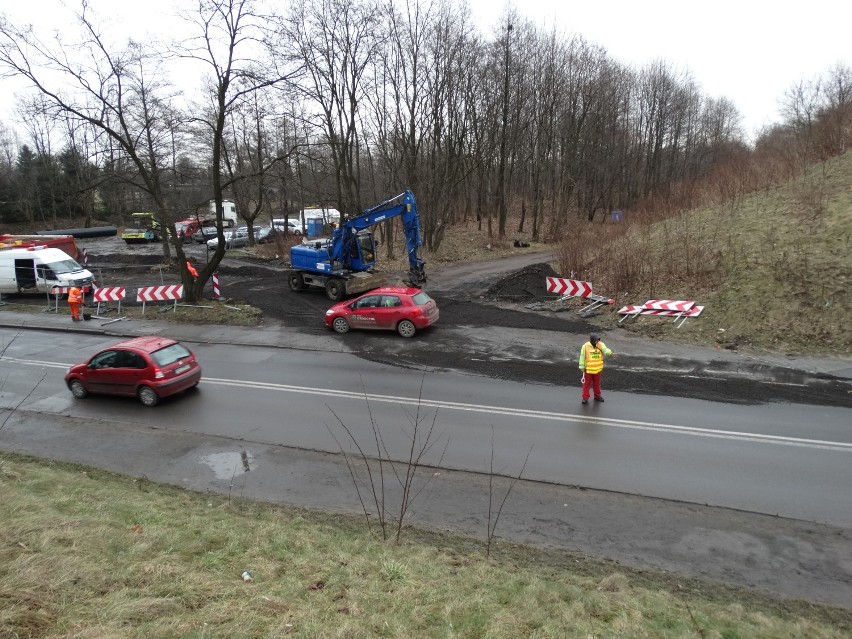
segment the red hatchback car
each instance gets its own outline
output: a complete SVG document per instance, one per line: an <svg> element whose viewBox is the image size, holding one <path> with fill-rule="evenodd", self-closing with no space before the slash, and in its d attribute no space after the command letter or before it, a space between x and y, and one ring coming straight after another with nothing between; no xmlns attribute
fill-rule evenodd
<svg viewBox="0 0 852 639"><path fill-rule="evenodd" d="M154 406L163 398L197 386L201 378L201 368L192 352L178 342L164 337L146 336L123 341L99 352L89 359L71 367L65 376L66 384L76 398L81 399L95 393L138 397L144 406Z"/></svg>
<svg viewBox="0 0 852 639"><path fill-rule="evenodd" d="M351 329L396 330L402 337L412 337L419 329L423 329L437 322L440 314L436 302L421 289L406 287L385 287L372 290L355 299L337 303L326 312L325 317L326 325L341 334L346 333Z"/></svg>

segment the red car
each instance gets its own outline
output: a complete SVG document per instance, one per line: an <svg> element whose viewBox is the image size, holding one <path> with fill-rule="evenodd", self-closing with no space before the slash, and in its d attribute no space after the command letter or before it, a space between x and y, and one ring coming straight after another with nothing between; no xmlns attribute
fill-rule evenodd
<svg viewBox="0 0 852 639"><path fill-rule="evenodd" d="M355 299L337 303L326 312L325 317L326 325L339 334L347 333L351 328L381 330L395 330L403 337L412 337L418 329L423 329L437 322L440 314L436 302L421 289L408 287L385 287L372 290Z"/></svg>
<svg viewBox="0 0 852 639"><path fill-rule="evenodd" d="M145 406L154 406L163 398L197 386L201 378L201 369L193 353L177 341L163 337L147 336L123 341L99 352L89 359L71 367L65 376L66 384L76 398L81 399L95 393L138 397Z"/></svg>

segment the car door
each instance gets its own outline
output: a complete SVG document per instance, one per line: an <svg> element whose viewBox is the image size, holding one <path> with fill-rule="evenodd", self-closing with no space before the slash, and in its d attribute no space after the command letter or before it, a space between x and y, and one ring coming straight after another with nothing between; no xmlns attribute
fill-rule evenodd
<svg viewBox="0 0 852 639"><path fill-rule="evenodd" d="M353 303L352 310L352 314L350 318L350 325L356 328L367 329L373 329L377 328L377 322L376 313L381 297L380 295L369 295L359 299Z"/></svg>
<svg viewBox="0 0 852 639"><path fill-rule="evenodd" d="M117 358L117 351L113 350L108 350L97 354L90 361L87 367L85 375L85 380L90 392L112 394L114 391L114 368Z"/></svg>
<svg viewBox="0 0 852 639"><path fill-rule="evenodd" d="M375 311L376 324L376 328L387 329L394 329L402 316L403 305L401 299L396 295L382 295L378 306Z"/></svg>
<svg viewBox="0 0 852 639"><path fill-rule="evenodd" d="M147 363L143 357L134 351L126 350L117 350L116 360L112 370L113 378L113 393L124 395L135 395L138 384L143 380Z"/></svg>

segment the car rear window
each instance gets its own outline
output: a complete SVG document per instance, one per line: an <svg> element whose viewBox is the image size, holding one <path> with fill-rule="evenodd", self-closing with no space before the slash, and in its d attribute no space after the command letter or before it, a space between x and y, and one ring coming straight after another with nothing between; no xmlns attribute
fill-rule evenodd
<svg viewBox="0 0 852 639"><path fill-rule="evenodd" d="M155 362L160 366L166 366L180 359L185 358L190 356L190 352L182 344L176 343L153 352L151 355Z"/></svg>
<svg viewBox="0 0 852 639"><path fill-rule="evenodd" d="M426 293L421 291L412 297L412 301L417 305L424 305L428 303L431 299Z"/></svg>

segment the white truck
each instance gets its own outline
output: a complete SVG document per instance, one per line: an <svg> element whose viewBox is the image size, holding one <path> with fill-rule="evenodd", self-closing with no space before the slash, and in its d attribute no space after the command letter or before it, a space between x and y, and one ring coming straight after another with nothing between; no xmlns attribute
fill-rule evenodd
<svg viewBox="0 0 852 639"><path fill-rule="evenodd" d="M237 226L238 222L236 207L233 201L227 200L222 200L223 216L223 227L232 227ZM209 215L204 219L215 223L216 219L216 209L215 200L211 200L209 203Z"/></svg>
<svg viewBox="0 0 852 639"><path fill-rule="evenodd" d="M50 293L53 287L91 287L94 280L92 273L83 267L69 255L60 249L36 246L24 248L10 248L0 249L0 294L10 294L28 292Z"/></svg>

